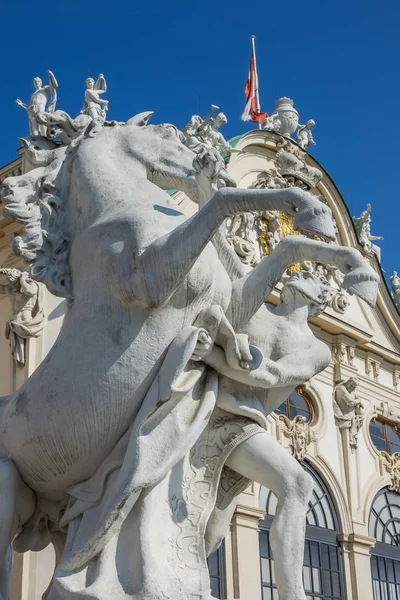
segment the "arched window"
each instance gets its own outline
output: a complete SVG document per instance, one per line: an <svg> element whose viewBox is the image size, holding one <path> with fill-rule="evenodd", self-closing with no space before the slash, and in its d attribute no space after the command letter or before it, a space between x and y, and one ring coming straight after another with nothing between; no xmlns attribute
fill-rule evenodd
<svg viewBox="0 0 400 600"><path fill-rule="evenodd" d="M345 599L341 550L337 540L338 530L338 522L333 504L326 487L320 478L309 465L303 462L302 466L310 473L314 480L314 488L307 514L306 536L303 569L303 579L307 600L341 600ZM279 600L274 575L274 561L269 540L269 531L276 511L277 501L276 496L266 488L261 488L260 497L260 507L266 510L267 515L260 525L260 531L261 579L263 600Z"/></svg>
<svg viewBox="0 0 400 600"><path fill-rule="evenodd" d="M369 518L369 535L377 540L371 552L371 568L373 584L374 600L400 600L400 495L385 488L378 493L373 502Z"/></svg>
<svg viewBox="0 0 400 600"><path fill-rule="evenodd" d="M225 565L225 558L224 541L219 549L209 556L207 560L209 570L210 578L211 596L214 598L222 599L226 598L226 588Z"/></svg>
<svg viewBox="0 0 400 600"><path fill-rule="evenodd" d="M370 436L373 443L379 451L385 451L389 454L393 454L395 452L400 452L400 429L399 425L386 421L380 418L372 420L369 427Z"/></svg>
<svg viewBox="0 0 400 600"><path fill-rule="evenodd" d="M287 400L279 406L279 407L275 412L279 414L285 414L291 421L298 415L304 416L307 422L312 422L314 419L314 410L311 402L301 387L299 387L292 392Z"/></svg>

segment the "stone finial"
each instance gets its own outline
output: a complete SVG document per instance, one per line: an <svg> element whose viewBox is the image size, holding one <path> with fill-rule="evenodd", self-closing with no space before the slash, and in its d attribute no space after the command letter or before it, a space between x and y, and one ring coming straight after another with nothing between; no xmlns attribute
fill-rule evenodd
<svg viewBox="0 0 400 600"><path fill-rule="evenodd" d="M358 434L365 418L363 405L354 392L359 384L358 378L351 377L346 381L335 386L334 395L334 409L335 421L339 429L349 429L350 446L353 452L358 446Z"/></svg>
<svg viewBox="0 0 400 600"><path fill-rule="evenodd" d="M284 435L289 438L289 445L293 456L299 461L303 461L306 455L311 439L310 426L303 415L297 415L292 421L285 415L280 415L280 419L283 423L285 428L284 431Z"/></svg>
<svg viewBox="0 0 400 600"><path fill-rule="evenodd" d="M25 364L25 340L32 337L38 337L45 326L45 314L43 304L43 289L41 285L31 279L27 273L14 268L0 268L0 292L10 297L12 304L12 315L6 325L6 336L9 340L12 353L15 361L22 366Z"/></svg>
<svg viewBox="0 0 400 600"><path fill-rule="evenodd" d="M299 122L299 114L294 108L294 101L286 97L282 97L276 101L275 109L272 115L267 118L264 126L264 130L271 131L289 138L296 130Z"/></svg>

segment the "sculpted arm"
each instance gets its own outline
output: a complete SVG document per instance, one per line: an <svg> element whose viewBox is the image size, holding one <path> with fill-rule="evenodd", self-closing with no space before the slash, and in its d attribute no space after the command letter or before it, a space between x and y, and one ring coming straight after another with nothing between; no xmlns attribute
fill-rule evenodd
<svg viewBox="0 0 400 600"><path fill-rule="evenodd" d="M132 296L150 306L158 306L168 300L182 282L207 244L227 217L246 211L272 210L279 209L291 216L296 215L296 208L299 203L299 197L305 202L322 204L303 192L297 188L291 188L280 190L248 190L233 188L223 188L214 194L210 201L193 216L169 233L151 243L140 256L135 258L135 274L131 283ZM165 277L159 278L156 273L163 273Z"/></svg>
<svg viewBox="0 0 400 600"><path fill-rule="evenodd" d="M360 281L377 281L377 275L367 264L357 250L349 247L342 247L297 236L289 236L280 241L273 253L264 258L250 273L234 282L229 313L232 324L236 330L246 324L259 308L278 282L286 268L295 263L307 260L314 261L324 264L331 264L339 268L346 276L341 284L346 290Z"/></svg>
<svg viewBox="0 0 400 600"><path fill-rule="evenodd" d="M204 362L215 369L219 373L228 377L233 380L252 386L266 389L272 387L285 387L298 385L307 381L328 366L331 358L329 347L315 339L314 343L301 352L301 360L299 360L299 352L289 354L275 361L268 359L264 359L260 367L253 371L240 370L231 368L228 364L223 350L216 345L210 354L203 359Z"/></svg>

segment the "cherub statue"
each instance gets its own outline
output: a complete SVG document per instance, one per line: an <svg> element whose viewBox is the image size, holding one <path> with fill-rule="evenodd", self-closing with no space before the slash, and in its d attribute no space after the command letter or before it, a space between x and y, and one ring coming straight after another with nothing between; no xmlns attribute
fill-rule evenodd
<svg viewBox="0 0 400 600"><path fill-rule="evenodd" d="M350 445L352 449L356 449L358 445L358 432L362 425L364 418L364 407L354 392L359 384L357 377L350 377L347 381L338 384L335 389L334 398L334 412L336 423L340 429L349 429Z"/></svg>
<svg viewBox="0 0 400 600"><path fill-rule="evenodd" d="M269 252L273 251L281 240L280 228L279 213L278 211L263 211L262 217L267 220L267 231L266 240Z"/></svg>
<svg viewBox="0 0 400 600"><path fill-rule="evenodd" d="M202 148L214 148L223 153L224 155L229 156L234 150L228 143L218 129L227 124L227 118L224 113L220 112L214 116L219 107L212 104L212 110L209 116L203 119L198 115L192 116L191 120L182 130L183 143L194 152L198 152Z"/></svg>
<svg viewBox="0 0 400 600"><path fill-rule="evenodd" d="M48 73L49 79L49 84L44 86L43 87L41 78L37 77L33 78L33 85L35 90L31 97L30 104L25 104L19 99L15 100L17 104L28 111L30 135L33 140L39 136L46 136L47 132L47 127L38 120L38 116L43 112L52 113L55 111L57 96L57 91L58 83L53 74L49 69ZM46 107L49 97L50 99L46 112Z"/></svg>
<svg viewBox="0 0 400 600"><path fill-rule="evenodd" d="M240 258L243 263L252 265L253 266L261 261L261 255L257 233L255 229L255 215L250 212L243 212L233 217L227 231L226 237L228 241Z"/></svg>
<svg viewBox="0 0 400 600"><path fill-rule="evenodd" d="M371 221L371 204L367 203L367 209L357 218L353 217L354 222L360 245L369 253L375 253L380 261L380 248L370 242L377 240L381 240L385 239L381 236L375 236L371 235L370 227Z"/></svg>
<svg viewBox="0 0 400 600"><path fill-rule="evenodd" d="M86 86L83 109L82 107L81 113L88 115L94 120L98 120L103 123L104 123L108 106L108 100L105 100L100 97L102 94L106 93L107 89L106 81L104 75L100 74L95 82L93 78L87 78L85 82Z"/></svg>
<svg viewBox="0 0 400 600"><path fill-rule="evenodd" d="M315 125L315 121L311 119L304 125L299 125L296 140L297 142L304 151L311 145L316 145L311 130Z"/></svg>
<svg viewBox="0 0 400 600"><path fill-rule="evenodd" d="M25 339L32 337L38 337L45 325L45 315L43 305L42 287L30 278L28 273L14 268L0 268L0 293L8 295L11 299L12 303L12 314L10 319L6 325L6 338L10 340L11 351L16 362L23 366L25 363Z"/></svg>
<svg viewBox="0 0 400 600"><path fill-rule="evenodd" d="M395 270L393 273L390 278L391 286L391 294L395 304L398 309L400 310L400 278Z"/></svg>

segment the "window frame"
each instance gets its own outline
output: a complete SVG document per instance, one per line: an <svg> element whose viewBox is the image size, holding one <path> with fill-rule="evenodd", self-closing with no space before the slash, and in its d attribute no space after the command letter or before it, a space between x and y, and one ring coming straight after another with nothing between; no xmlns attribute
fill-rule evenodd
<svg viewBox="0 0 400 600"><path fill-rule="evenodd" d="M379 452L386 451L390 456L395 452L400 452L400 425L395 422L380 416L376 416L371 419L369 425L368 429L370 438L373 445L375 449ZM374 424L378 422L383 425L383 433L384 437L382 438L378 436L371 433L371 424ZM393 442L389 442L387 434L387 427L392 428L399 436L399 445L397 445ZM374 442L374 438L379 439L383 441L385 446L384 450L380 450ZM388 444L391 444L398 447L398 450L391 451Z"/></svg>
<svg viewBox="0 0 400 600"><path fill-rule="evenodd" d="M309 410L309 420L307 421L309 425L314 425L316 420L316 412L312 402L308 395L304 390L303 386L298 386L294 391L304 400ZM282 402L280 406L274 412L279 415L285 415L291 421L290 412L290 407L292 406L299 409L301 411L300 415L304 413L303 409L290 402L291 393L287 399ZM285 406L285 413L281 412L278 412L283 405Z"/></svg>
<svg viewBox="0 0 400 600"><path fill-rule="evenodd" d="M221 599L225 599L227 595L226 569L225 560L226 560L225 553L225 539L223 541L217 550L214 551L210 556L216 554L219 575L217 576L213 575L212 577L209 571L210 583L210 589L212 594L211 583L211 578L218 579L219 587L219 596L212 596ZM208 569L209 569L208 560L211 557L207 557L207 565Z"/></svg>

